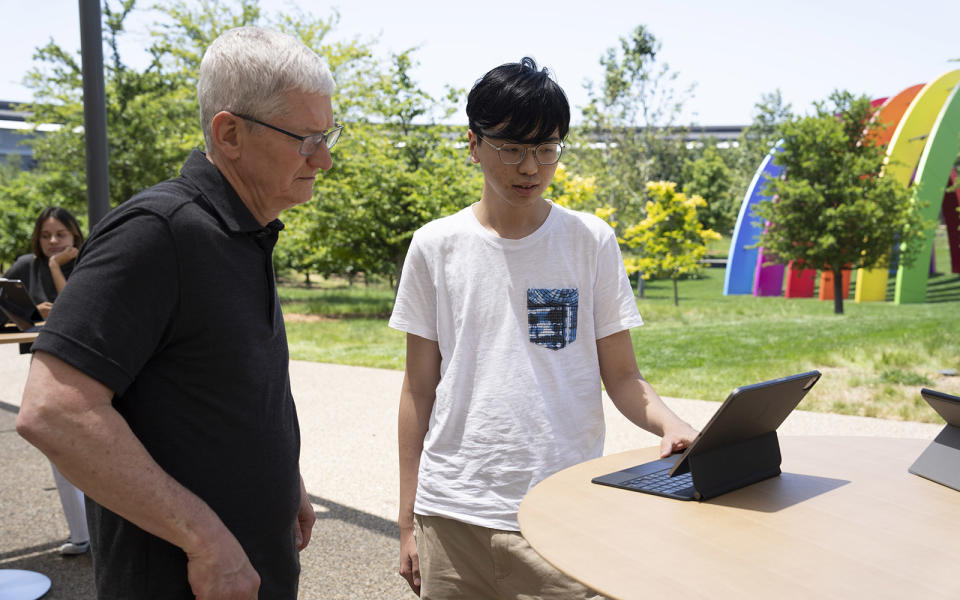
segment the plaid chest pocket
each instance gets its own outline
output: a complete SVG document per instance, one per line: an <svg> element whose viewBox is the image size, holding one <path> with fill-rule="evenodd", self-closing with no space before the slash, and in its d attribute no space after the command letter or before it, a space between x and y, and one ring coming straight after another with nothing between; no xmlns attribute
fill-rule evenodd
<svg viewBox="0 0 960 600"><path fill-rule="evenodd" d="M532 343L554 350L559 350L576 341L577 329L578 303L579 298L578 289L560 288L547 289L541 288L527 289L527 306L529 338Z"/></svg>

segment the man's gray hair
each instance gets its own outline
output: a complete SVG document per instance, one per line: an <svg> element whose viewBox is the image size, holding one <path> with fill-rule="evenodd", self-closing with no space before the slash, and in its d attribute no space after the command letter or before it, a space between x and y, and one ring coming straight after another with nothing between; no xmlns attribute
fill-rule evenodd
<svg viewBox="0 0 960 600"><path fill-rule="evenodd" d="M335 84L326 62L312 50L292 36L273 30L248 26L228 30L213 41L204 54L199 70L198 91L202 129L208 153L213 151L211 125L213 117L220 111L249 115L266 120L280 115L289 108L284 103L284 94L293 91L331 96L335 90Z"/></svg>

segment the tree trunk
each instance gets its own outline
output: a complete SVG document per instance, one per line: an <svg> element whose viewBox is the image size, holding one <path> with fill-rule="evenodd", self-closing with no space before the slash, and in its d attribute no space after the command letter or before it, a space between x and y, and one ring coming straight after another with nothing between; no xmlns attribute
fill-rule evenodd
<svg viewBox="0 0 960 600"><path fill-rule="evenodd" d="M832 270L833 276L834 298L834 314L843 314L843 285L842 268L835 268Z"/></svg>
<svg viewBox="0 0 960 600"><path fill-rule="evenodd" d="M642 299L644 298L644 280L642 274L638 273L638 278L636 288L637 296Z"/></svg>
<svg viewBox="0 0 960 600"><path fill-rule="evenodd" d="M674 303L675 306L678 306L679 302L678 301L678 280L677 278L673 278Z"/></svg>

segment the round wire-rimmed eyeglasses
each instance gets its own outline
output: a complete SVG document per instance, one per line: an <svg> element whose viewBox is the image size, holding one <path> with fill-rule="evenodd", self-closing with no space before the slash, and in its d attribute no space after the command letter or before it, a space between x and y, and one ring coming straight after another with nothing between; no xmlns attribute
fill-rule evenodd
<svg viewBox="0 0 960 600"><path fill-rule="evenodd" d="M237 117L264 126L298 140L302 143L301 144L298 151L300 155L307 156L311 156L325 143L328 151L332 149L337 142L342 132L344 126L340 124L335 124L335 126L321 133L302 136L285 130L252 117L246 115L235 113L231 113Z"/></svg>
<svg viewBox="0 0 960 600"><path fill-rule="evenodd" d="M499 147L490 142L481 135L477 135L480 139L498 152L498 157L503 164L510 165L520 164L524 159L529 146L521 144L511 143L503 143ZM547 166L555 164L559 161L563 148L563 144L556 142L545 142L532 146L533 155L537 163L542 166Z"/></svg>

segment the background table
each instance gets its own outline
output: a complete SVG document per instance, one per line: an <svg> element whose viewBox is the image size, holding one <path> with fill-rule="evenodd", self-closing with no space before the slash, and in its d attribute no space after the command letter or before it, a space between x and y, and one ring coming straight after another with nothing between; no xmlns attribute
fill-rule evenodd
<svg viewBox="0 0 960 600"><path fill-rule="evenodd" d="M0 333L0 343L31 343L36 340L39 332L33 331L35 332L20 332Z"/></svg>
<svg viewBox="0 0 960 600"><path fill-rule="evenodd" d="M656 447L603 457L561 471L532 488L520 506L519 517L522 533L539 553L561 570L613 599L672 597L685 598L960 598L960 493L906 471L930 440L812 436L780 438L784 474L704 502L687 502L591 484L591 478L657 458Z"/></svg>

